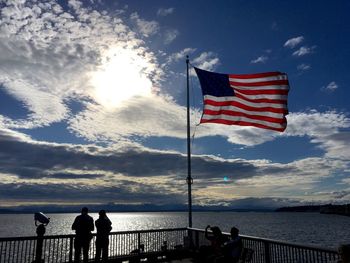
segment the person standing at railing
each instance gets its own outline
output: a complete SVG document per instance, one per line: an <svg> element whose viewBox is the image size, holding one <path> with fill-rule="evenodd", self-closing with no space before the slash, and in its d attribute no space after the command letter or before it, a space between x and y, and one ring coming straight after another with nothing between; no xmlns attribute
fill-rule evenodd
<svg viewBox="0 0 350 263"><path fill-rule="evenodd" d="M224 262L228 262L233 263L239 262L240 257L242 252L243 246L242 240L240 236L239 237L239 232L238 228L234 227L232 227L230 232L231 236L230 235L230 240L224 243Z"/></svg>
<svg viewBox="0 0 350 263"><path fill-rule="evenodd" d="M75 254L74 261L76 262L80 262L81 250L83 250L83 263L87 263L89 259L89 252L90 242L92 238L92 233L90 232L94 231L94 222L92 217L88 215L88 209L87 207L83 207L81 211L81 215L77 216L72 226L72 230L76 230L76 235L74 243Z"/></svg>
<svg viewBox="0 0 350 263"><path fill-rule="evenodd" d="M108 254L109 238L109 234L112 229L112 224L110 220L107 216L105 210L100 210L99 213L99 218L95 221L95 225L97 230L96 241L96 249L95 262L100 262L101 254L102 252L102 262L107 262L108 260Z"/></svg>

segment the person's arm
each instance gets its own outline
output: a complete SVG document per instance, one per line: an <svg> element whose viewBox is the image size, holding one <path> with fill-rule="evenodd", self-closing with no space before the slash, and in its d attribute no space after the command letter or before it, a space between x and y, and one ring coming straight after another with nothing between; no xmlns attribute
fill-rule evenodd
<svg viewBox="0 0 350 263"><path fill-rule="evenodd" d="M112 229L112 223L109 218L107 218L109 223L109 233Z"/></svg>
<svg viewBox="0 0 350 263"><path fill-rule="evenodd" d="M76 217L72 225L72 230L77 230L78 218L79 217Z"/></svg>
<svg viewBox="0 0 350 263"><path fill-rule="evenodd" d="M90 231L94 231L94 222L92 217L91 216L90 225Z"/></svg>
<svg viewBox="0 0 350 263"><path fill-rule="evenodd" d="M208 226L205 228L205 238L209 239L210 238L208 234L208 230L210 227L210 225L206 225Z"/></svg>

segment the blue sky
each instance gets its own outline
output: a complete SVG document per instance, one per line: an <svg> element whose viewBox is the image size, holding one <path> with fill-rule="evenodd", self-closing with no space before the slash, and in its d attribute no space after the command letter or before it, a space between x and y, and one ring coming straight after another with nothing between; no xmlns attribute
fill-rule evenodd
<svg viewBox="0 0 350 263"><path fill-rule="evenodd" d="M193 201L194 205L239 207L243 204L260 205L273 207L310 203L348 203L350 198L350 132L349 104L350 32L350 2L288 1L77 1L16 1L1 1L0 33L0 195L3 206L50 204L66 205L111 203L132 205L153 204L169 205L186 203L186 99L185 56L189 55L192 64L208 71L239 74L278 71L287 72L290 82L288 126L285 132L281 133L249 127L203 124L198 126L202 108L201 93L197 78L191 70L191 126L193 158Z"/></svg>

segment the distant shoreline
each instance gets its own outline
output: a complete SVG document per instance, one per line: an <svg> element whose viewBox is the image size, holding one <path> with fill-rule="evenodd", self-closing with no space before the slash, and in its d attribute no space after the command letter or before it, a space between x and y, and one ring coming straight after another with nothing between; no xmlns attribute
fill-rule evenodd
<svg viewBox="0 0 350 263"><path fill-rule="evenodd" d="M315 212L323 214L335 214L339 215L350 216L350 204L338 205L326 204L328 205L315 205L303 206L283 207L279 208L274 211L278 212Z"/></svg>

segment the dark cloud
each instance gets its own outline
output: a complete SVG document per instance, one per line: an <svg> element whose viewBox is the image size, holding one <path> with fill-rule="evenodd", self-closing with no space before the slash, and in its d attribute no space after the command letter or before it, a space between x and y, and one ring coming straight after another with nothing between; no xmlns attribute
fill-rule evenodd
<svg viewBox="0 0 350 263"><path fill-rule="evenodd" d="M175 179L184 179L187 173L187 156L176 153L154 151L150 151L139 149L130 149L123 152L119 152L94 146L76 146L65 144L61 144L39 143L19 138L15 140L13 134L4 133L0 135L0 172L5 173L13 174L21 178L27 178L36 179L50 177L66 179L69 178L93 178L102 177L104 172L110 172L127 176L137 177L162 176L171 176ZM221 159L217 159L207 156L193 156L192 163L193 177L200 179L217 178L221 178L228 175L233 175L237 178L251 177L259 173L260 168L246 161L242 160L225 161ZM83 171L79 173L64 172L65 169L73 169ZM97 174L91 175L91 171L101 171Z"/></svg>
<svg viewBox="0 0 350 263"><path fill-rule="evenodd" d="M160 187L153 186L127 181L122 181L116 186L113 185L107 186L76 184L38 183L28 183L24 184L10 183L0 183L0 198L5 200L33 202L37 201L56 202L70 202L75 203L79 202L84 203L101 203L118 202L127 204L130 203L149 203L164 204L176 202L175 203L185 203L186 196L182 193L173 193L165 190Z"/></svg>
<svg viewBox="0 0 350 263"><path fill-rule="evenodd" d="M185 180L187 173L187 156L179 153L155 151L139 147L128 148L124 147L123 152L111 148L92 145L78 145L37 142L19 133L3 130L0 134L0 173L13 175L19 178L3 181L0 185L0 199L15 202L30 202L99 203L107 203L111 202L128 204L132 203L169 204L185 204L187 199L187 186ZM260 165L242 159L226 160L212 156L194 155L192 159L192 175L195 181L193 189L204 189L209 185L219 185L224 182L221 178L226 177L238 179L249 178L269 174L281 174L285 170L283 165L269 164ZM206 201L204 196L199 197L194 194L194 199L199 198L210 204L210 193ZM257 205L268 207L269 201L264 203L261 199ZM222 203L228 204L230 200L223 200ZM289 173L292 168L286 168ZM219 199L214 202L220 203Z"/></svg>
<svg viewBox="0 0 350 263"><path fill-rule="evenodd" d="M54 173L46 176L49 178L66 179L77 179L82 178L89 179L93 179L101 177L103 177L103 175L101 174L88 174L70 173Z"/></svg>

